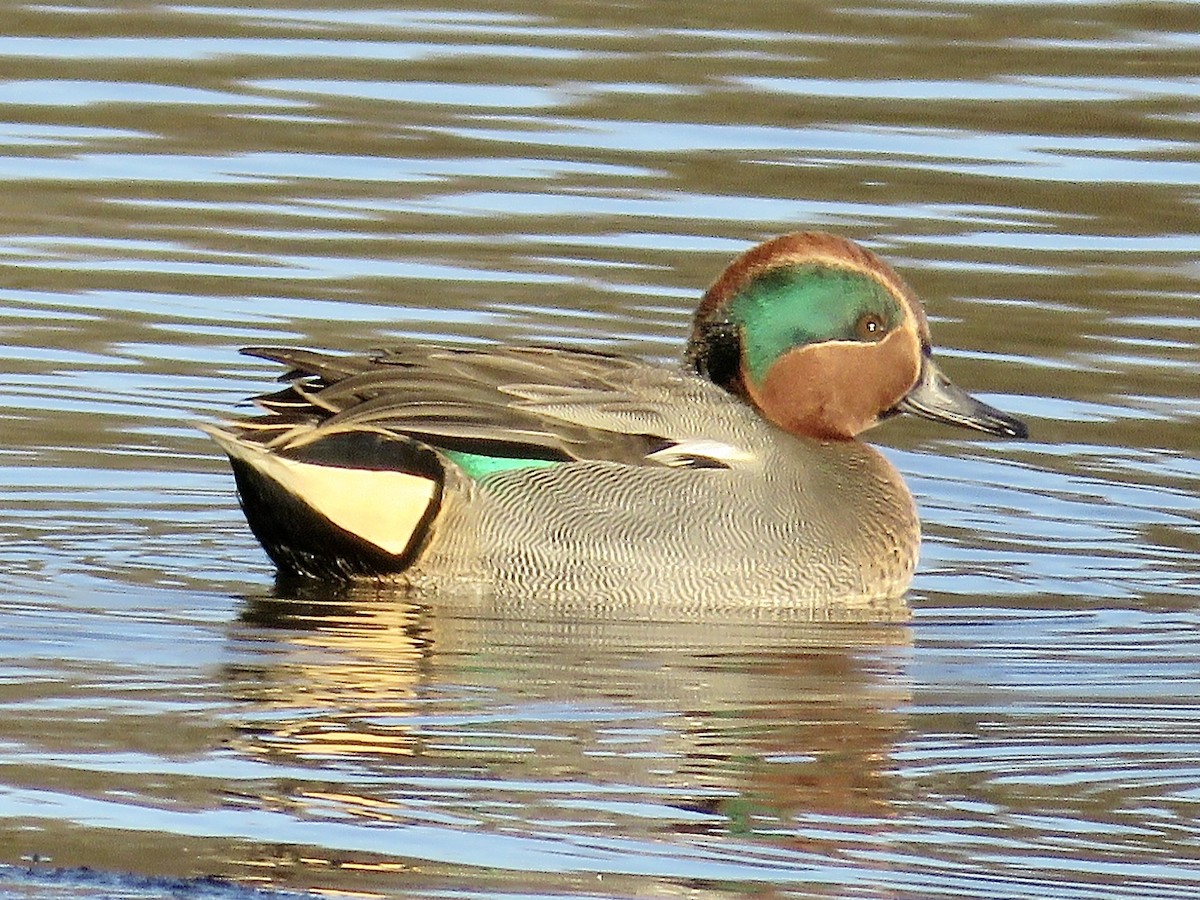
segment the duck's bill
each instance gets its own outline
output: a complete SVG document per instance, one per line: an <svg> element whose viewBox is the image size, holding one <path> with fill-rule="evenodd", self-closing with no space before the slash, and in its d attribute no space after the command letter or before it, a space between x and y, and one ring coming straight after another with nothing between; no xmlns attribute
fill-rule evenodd
<svg viewBox="0 0 1200 900"><path fill-rule="evenodd" d="M973 429L996 435L1022 439L1028 437L1028 427L1019 419L977 400L955 385L943 374L930 357L925 356L922 361L921 375L917 383L897 406L897 410L941 422Z"/></svg>

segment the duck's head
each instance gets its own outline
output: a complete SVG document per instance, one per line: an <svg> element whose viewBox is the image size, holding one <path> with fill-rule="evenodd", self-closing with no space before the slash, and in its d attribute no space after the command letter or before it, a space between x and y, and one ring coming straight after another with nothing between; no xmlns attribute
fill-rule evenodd
<svg viewBox="0 0 1200 900"><path fill-rule="evenodd" d="M920 300L885 262L849 240L816 231L783 235L756 246L734 260L707 291L697 311L687 354L688 363L699 373L755 406L765 418L791 433L822 439L850 439L892 414L903 412L1008 437L1027 437L1023 422L975 399L951 383L933 362L928 324Z"/></svg>

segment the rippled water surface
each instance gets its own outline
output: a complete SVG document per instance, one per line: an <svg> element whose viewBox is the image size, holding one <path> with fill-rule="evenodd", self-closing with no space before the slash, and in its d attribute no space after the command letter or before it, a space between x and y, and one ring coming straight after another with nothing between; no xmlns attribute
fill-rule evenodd
<svg viewBox="0 0 1200 900"><path fill-rule="evenodd" d="M1182 898L1200 896L1200 333L1198 5L888 2L874 5L514 2L452 9L348 3L48 3L0 2L0 430L0 895L26 897L236 895L253 886L361 896L568 897ZM915 422L890 422L872 434L918 495L927 538L907 624L843 627L788 621L673 621L670 615L420 605L397 595L276 592L270 565L243 523L226 462L193 424L230 412L277 374L236 349L264 342L362 350L411 338L572 343L666 360L678 354L694 300L729 258L763 236L804 227L839 231L885 254L925 298L944 365L960 383L1031 422L1033 441L1011 443Z"/></svg>

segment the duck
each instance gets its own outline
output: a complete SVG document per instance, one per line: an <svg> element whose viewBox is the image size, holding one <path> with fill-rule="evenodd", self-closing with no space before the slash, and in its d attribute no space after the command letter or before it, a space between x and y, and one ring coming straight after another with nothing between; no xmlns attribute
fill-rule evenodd
<svg viewBox="0 0 1200 900"><path fill-rule="evenodd" d="M1016 440L1028 437L1026 424L957 388L934 362L929 326L921 301L895 271L873 252L845 238L816 230L775 236L739 254L698 301L681 366L668 366L595 350L542 346L448 346L414 343L358 355L279 347L249 347L241 352L285 366L283 388L255 398L257 414L202 426L228 456L245 518L281 576L337 582L372 581L445 591L460 585L523 598L609 604L639 600L678 608L789 608L810 611L865 608L905 596L917 568L921 527L912 495L895 467L860 435L901 413Z"/></svg>

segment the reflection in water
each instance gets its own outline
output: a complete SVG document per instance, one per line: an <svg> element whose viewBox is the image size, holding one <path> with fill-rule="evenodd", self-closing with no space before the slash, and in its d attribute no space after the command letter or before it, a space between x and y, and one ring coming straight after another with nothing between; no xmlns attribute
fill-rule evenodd
<svg viewBox="0 0 1200 900"><path fill-rule="evenodd" d="M247 623L283 630L280 652L269 655L269 666L232 669L229 674L239 699L252 701L256 708L244 725L249 741L243 745L257 753L286 754L315 759L352 754L413 756L417 751L415 736L403 727L367 727L382 717L396 718L402 724L418 704L423 670L430 648L421 608L400 598L378 600L365 606L332 594L328 599L303 601L253 597L242 617ZM257 713L268 723L260 733L253 725Z"/></svg>
<svg viewBox="0 0 1200 900"><path fill-rule="evenodd" d="M521 800L545 807L546 821L583 816L627 835L653 836L659 829L765 835L795 814L887 815L887 754L901 723L902 667L909 631L899 626L837 628L766 617L676 622L576 613L539 618L515 615L493 600L486 611L434 610L395 594L354 587L316 599L258 598L249 600L243 621L278 630L278 643L259 666L229 671L230 688L241 702L239 750L255 756L291 757L309 764L334 765L353 759L354 770L388 777L363 796L351 788L321 795L320 805L338 804L345 815L404 818L413 780L436 778L448 791L440 802L424 799L422 818L438 812L501 828L508 794L535 791L549 796ZM489 758L490 801L456 790L477 779L476 758ZM672 798L655 812L650 796ZM881 657L896 661L880 672Z"/></svg>

